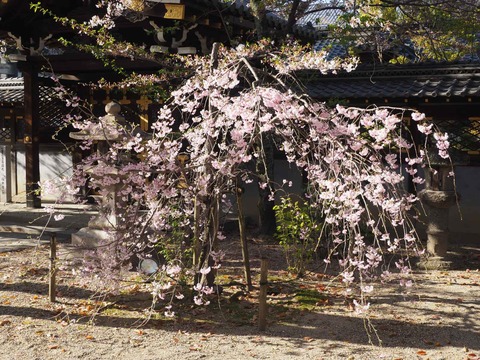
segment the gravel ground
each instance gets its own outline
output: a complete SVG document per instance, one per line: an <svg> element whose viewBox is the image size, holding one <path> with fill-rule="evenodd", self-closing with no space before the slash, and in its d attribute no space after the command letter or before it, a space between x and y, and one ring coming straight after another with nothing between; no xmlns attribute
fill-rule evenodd
<svg viewBox="0 0 480 360"><path fill-rule="evenodd" d="M157 316L145 324L140 321L145 316L141 309L149 294L134 286L113 304L87 300L95 291L93 285L83 285L69 273L61 271L58 275L58 302L50 303L47 296L48 250L42 246L36 249L0 253L0 359L214 359L226 357L235 359L480 359L480 249L470 249L461 256L462 270L419 272L415 273L416 283L409 293L404 293L394 284L385 285L373 298L369 321L354 313L349 305L337 293L337 288L327 281L328 276L312 272L305 280L274 284L269 299L269 312L267 330L261 333L256 326L256 298L258 290L246 295L232 280L240 277L232 273L218 278L228 283L220 301L213 301L209 309L185 306L179 310L179 315L174 321ZM271 260L270 279L279 279L288 276L279 269L280 257L269 244L251 243L251 249L255 280L259 255L269 254ZM299 289L314 289L323 294L318 302L306 304L298 301ZM380 347L374 333L371 339L375 345L370 344L366 329L370 324L374 325L383 343ZM103 306L94 319L95 326L88 325L92 314L98 311L97 306Z"/></svg>

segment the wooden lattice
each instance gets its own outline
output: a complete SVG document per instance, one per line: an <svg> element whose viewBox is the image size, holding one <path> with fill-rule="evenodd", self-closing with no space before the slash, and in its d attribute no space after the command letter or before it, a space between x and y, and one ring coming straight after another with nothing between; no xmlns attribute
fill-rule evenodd
<svg viewBox="0 0 480 360"><path fill-rule="evenodd" d="M12 138L11 130L10 128L0 128L0 142L11 142L11 136Z"/></svg>
<svg viewBox="0 0 480 360"><path fill-rule="evenodd" d="M71 112L71 108L68 108L64 102L56 97L54 88L45 86L40 86L40 100L39 109L40 123L40 127L44 129L56 129L61 128L64 124L64 120L66 115Z"/></svg>
<svg viewBox="0 0 480 360"><path fill-rule="evenodd" d="M476 118L447 120L435 120L436 124L442 132L448 132L449 138L450 146L458 150L464 151L473 154L480 154L480 118L475 117Z"/></svg>

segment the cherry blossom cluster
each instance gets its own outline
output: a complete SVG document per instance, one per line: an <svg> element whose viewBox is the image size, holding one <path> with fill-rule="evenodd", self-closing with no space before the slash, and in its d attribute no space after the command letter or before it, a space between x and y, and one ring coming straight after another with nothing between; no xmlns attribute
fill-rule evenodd
<svg viewBox="0 0 480 360"><path fill-rule="evenodd" d="M171 268L191 268L194 276L195 304L207 304L214 289L209 279L219 269L221 254L217 246L223 239L219 222L219 209L227 195L243 184L259 180L260 176L252 170L252 161L267 161L262 142L266 135L272 138L278 150L283 151L291 167L306 173L307 185L304 196L310 207L318 213L329 239L321 238L317 241L331 244L326 262L339 262L341 278L348 294L353 294L359 313L368 310L367 294L374 292L373 281L387 274L384 269L386 255L401 253L403 258L398 262L402 285L407 285L409 273L404 268L409 256L417 251L416 231L410 218L418 198L404 191L406 181L403 169L412 174L414 181L420 184L421 180L415 169L425 163L424 152L417 152L402 118L407 113L418 123L419 132L430 126L422 114L394 108L348 108L340 106L330 109L325 104L314 101L278 79L278 71L293 70L282 56L265 56L265 48L258 53L246 47L234 50L220 49L217 67L212 67L207 59L193 59L198 67L196 73L173 92L170 101L159 111L158 118L151 126L152 134L146 138L126 128L105 153L96 153L87 158L77 167L74 178L70 182L71 188L86 186L97 191L104 197L115 196L115 214L118 218L108 246L98 247L99 266L108 260L107 272L120 268L113 263L125 265L126 259L152 249L169 250L169 256L151 284L156 299L162 299L169 290L178 298L178 278L172 274ZM259 56L279 69L274 75L253 66L249 60ZM441 156L448 156L448 135L434 133ZM277 190L274 180L262 175L261 187L270 189L272 201ZM92 130L89 120L76 126L83 130ZM193 252L193 260L184 258L187 250ZM346 62L334 66L346 69L351 65ZM315 68L330 67L329 63L319 63ZM169 306L165 311L169 316L174 313ZM298 59L310 67L310 60ZM432 135L427 131L422 131L427 137ZM117 245L124 250L118 253Z"/></svg>

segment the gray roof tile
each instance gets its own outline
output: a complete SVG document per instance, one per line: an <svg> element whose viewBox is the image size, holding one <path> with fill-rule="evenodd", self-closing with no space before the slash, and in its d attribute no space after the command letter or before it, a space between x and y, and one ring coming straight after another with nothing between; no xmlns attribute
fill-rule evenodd
<svg viewBox="0 0 480 360"><path fill-rule="evenodd" d="M319 51L326 50L328 53L327 60L329 60L333 59L337 57L343 58L347 55L347 51L346 47L340 44L336 41L332 39L326 38L325 39L321 39L316 42L315 43L313 47L314 52L315 51Z"/></svg>
<svg viewBox="0 0 480 360"><path fill-rule="evenodd" d="M415 66L405 66L386 67L380 70L359 71L359 73L341 74L337 76L323 76L311 81L306 84L308 91L313 97L322 99L331 98L393 98L418 97L422 98L433 97L474 96L480 96L480 67L470 66L457 66L453 65L438 67L429 65Z"/></svg>
<svg viewBox="0 0 480 360"><path fill-rule="evenodd" d="M0 79L0 102L19 103L23 103L23 78L7 78L5 79Z"/></svg>
<svg viewBox="0 0 480 360"><path fill-rule="evenodd" d="M322 10L321 8L316 9L314 8L309 8L306 15L302 17L298 20L298 24L312 26L318 29L323 30L327 30L328 26L337 23L338 19L343 13L341 10L333 9L326 9ZM307 13L312 10L314 12Z"/></svg>

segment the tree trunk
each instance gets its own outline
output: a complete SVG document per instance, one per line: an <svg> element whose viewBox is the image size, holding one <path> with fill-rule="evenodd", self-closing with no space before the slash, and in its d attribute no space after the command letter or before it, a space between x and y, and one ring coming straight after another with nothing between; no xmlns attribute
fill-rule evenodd
<svg viewBox="0 0 480 360"><path fill-rule="evenodd" d="M259 40L267 36L265 24L266 20L266 11L265 4L263 0L251 0L250 3L251 10L255 20L254 19L256 33Z"/></svg>
<svg viewBox="0 0 480 360"><path fill-rule="evenodd" d="M269 201L270 191L268 187L262 189L259 185L258 189L259 193L258 209L259 213L259 230L260 234L271 235L273 234L276 228L275 213L273 209L274 203L273 201ZM257 158L256 163L256 172L259 178L259 183L266 183L273 180L274 176L274 147L271 135L264 135L262 138L262 142L264 158Z"/></svg>
<svg viewBox="0 0 480 360"><path fill-rule="evenodd" d="M291 34L293 29L293 25L294 25L296 21L296 17L299 5L300 5L300 0L293 0L292 5L287 22L286 30L286 34Z"/></svg>

